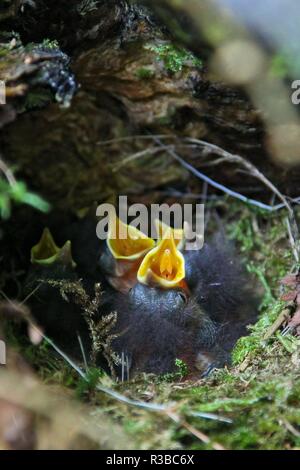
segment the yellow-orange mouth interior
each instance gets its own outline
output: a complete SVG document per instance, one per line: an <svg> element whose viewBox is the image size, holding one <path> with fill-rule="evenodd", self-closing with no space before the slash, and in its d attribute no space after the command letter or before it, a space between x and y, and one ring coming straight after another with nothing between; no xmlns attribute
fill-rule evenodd
<svg viewBox="0 0 300 470"><path fill-rule="evenodd" d="M141 264L137 275L139 282L146 284L154 284L165 288L178 286L185 276L185 264L183 256L177 248L171 230L165 232L164 237L158 245L146 254Z"/></svg>
<svg viewBox="0 0 300 470"><path fill-rule="evenodd" d="M174 242L177 248L180 249L184 246L184 229L175 228L175 229L169 226L160 220L156 218L155 223L155 224L157 235L160 240L164 238L166 233L171 230L174 240Z"/></svg>
<svg viewBox="0 0 300 470"><path fill-rule="evenodd" d="M111 252L116 259L122 259L135 260L142 256L155 245L155 241L145 235L145 234L134 227L124 224L120 219L116 218L113 227L111 227L108 235L107 244ZM122 234L122 239L120 235L120 234Z"/></svg>
<svg viewBox="0 0 300 470"><path fill-rule="evenodd" d="M31 252L31 262L39 264L49 264L53 262L57 257L61 249L56 245L52 236L48 228L45 228L43 232L42 236L40 240L36 245L32 247Z"/></svg>
<svg viewBox="0 0 300 470"><path fill-rule="evenodd" d="M45 265L49 265L53 263L58 261L66 265L70 264L74 268L76 265L72 258L71 247L71 242L67 241L60 249L56 244L49 229L45 228L42 234L40 241L36 245L32 247L31 252L31 263L34 264Z"/></svg>

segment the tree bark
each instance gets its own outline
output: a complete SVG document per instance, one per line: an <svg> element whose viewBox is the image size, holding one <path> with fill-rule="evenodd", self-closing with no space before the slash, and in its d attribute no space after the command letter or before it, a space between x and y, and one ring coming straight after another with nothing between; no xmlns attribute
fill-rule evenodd
<svg viewBox="0 0 300 470"><path fill-rule="evenodd" d="M67 2L36 0L34 7L26 2L11 2L11 8L0 23L0 30L14 30L20 34L20 43L5 42L9 52L0 59L0 79L5 79L12 91L6 106L1 108L3 128L0 137L1 151L10 164L17 164L27 181L56 207L77 210L116 194L140 194L150 189L186 181L188 174L165 152L154 154L145 151L154 144L147 140L117 140L124 137L148 132L204 139L249 159L286 192L294 193L296 189L290 173L279 173L269 158L265 143L265 130L260 114L243 90L209 80L206 64L210 49L203 42L201 47L194 48L198 55L194 55L173 40L170 33L148 9L119 0L95 2L91 0ZM207 169L207 173L234 188L241 187L241 177L233 172L231 167ZM243 187L253 189L253 180L242 177ZM120 165L124 158L143 151L142 155ZM116 139L111 146L100 145L102 141ZM202 157L192 159L195 166L201 165ZM78 84L78 94L72 98ZM185 152L185 159L191 156ZM298 182L298 175L292 177Z"/></svg>

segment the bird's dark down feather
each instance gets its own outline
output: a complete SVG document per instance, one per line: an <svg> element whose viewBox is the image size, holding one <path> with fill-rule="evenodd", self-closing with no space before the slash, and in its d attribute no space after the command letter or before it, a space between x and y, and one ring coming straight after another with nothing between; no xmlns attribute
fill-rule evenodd
<svg viewBox="0 0 300 470"><path fill-rule="evenodd" d="M54 267L30 267L27 283L27 292L41 279L64 279L75 280L81 278L87 293L93 297L95 282L100 282L104 291L98 313L99 318L112 312L117 312L117 322L114 332L119 335L112 343L113 348L118 355L125 358L129 366L131 377L140 372L163 374L176 371L175 360L180 359L187 363L191 375L200 377L215 367L221 367L230 362L230 353L238 338L247 333L247 326L255 321L256 303L248 276L244 272L233 247L220 236L216 237L199 251L184 252L186 267L186 281L190 291L189 296L183 289L170 289L166 290L137 284L126 295L116 291L105 281L105 275L99 267L99 257L105 245L95 240L95 226L90 224L90 237L86 232L88 224L85 224L83 239L79 228L69 235L73 246L73 257L77 264L76 272L70 268ZM63 299L56 288L44 285L31 300L33 312L38 322L44 327L47 334L68 354L78 360L82 357L78 341L79 333L87 356L91 350L91 341L86 323L82 316L80 307ZM117 375L121 376L121 366L116 366ZM105 367L104 359L99 357L99 364Z"/></svg>

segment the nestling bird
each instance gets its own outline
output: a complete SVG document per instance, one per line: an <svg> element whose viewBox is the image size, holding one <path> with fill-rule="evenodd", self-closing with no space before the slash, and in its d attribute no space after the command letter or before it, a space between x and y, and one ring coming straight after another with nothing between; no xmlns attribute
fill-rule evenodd
<svg viewBox="0 0 300 470"><path fill-rule="evenodd" d="M67 302L63 299L58 289L53 287L48 281L55 281L74 282L78 280L77 266L73 259L71 251L71 242L67 241L63 247L59 248L55 243L50 231L46 228L43 232L40 240L31 250L31 265L24 286L24 295L30 295L33 291L34 293L30 298L30 305L35 319L40 327L44 330L47 335L55 341L62 347L66 347L73 355L73 351L77 351L78 343L77 333L79 331L85 344L90 344L89 334L83 317L80 308L75 304Z"/></svg>
<svg viewBox="0 0 300 470"><path fill-rule="evenodd" d="M137 271L136 278L137 282L131 289L128 295L114 295L109 304L119 313L118 319L120 330L125 332L115 342L116 348L127 356L133 370L161 373L169 372L175 370L175 359L179 358L186 362L192 375L204 375L214 368L230 362L230 353L238 338L247 333L247 325L255 321L256 301L252 289L233 248L221 235L216 236L210 244L205 244L201 250L184 252L184 243L177 242L177 247L171 230L165 227L163 238L145 256ZM178 245L183 249L183 253L179 252Z"/></svg>
<svg viewBox="0 0 300 470"><path fill-rule="evenodd" d="M52 246L55 256L50 251L45 254L40 247L46 241L42 239L32 253L48 257L51 261L39 263L37 259L32 259L33 264L29 278L59 279L73 282L81 278L82 285L91 299L94 294L95 282L101 282L103 293L95 314L95 322L99 323L112 312L116 312L116 321L110 334L110 346L118 360L114 366L116 375L123 378L129 378L141 372L163 374L176 371L176 358L186 362L190 377L206 376L211 370L230 363L230 353L237 339L247 333L247 325L255 321L255 296L232 247L220 236L216 237L199 251L184 251L184 243L174 239L174 230L161 224L160 239L156 242L132 227L125 226L128 236L124 239L111 239L109 235L106 243L96 243L91 223L89 236L87 232L87 224L81 220L75 232L76 236L70 236L69 248L74 244L73 258L69 256L67 266L62 260L61 250ZM66 352L79 359L81 354L77 334L81 337L87 356L93 347L93 340L78 303L65 300L50 284L43 291L38 290L33 302L33 309L41 325L46 328L46 332ZM96 362L106 367L101 350ZM81 255L77 256L81 237L86 241L81 247ZM89 254L86 260L84 254L85 248ZM84 236L80 233L84 226Z"/></svg>

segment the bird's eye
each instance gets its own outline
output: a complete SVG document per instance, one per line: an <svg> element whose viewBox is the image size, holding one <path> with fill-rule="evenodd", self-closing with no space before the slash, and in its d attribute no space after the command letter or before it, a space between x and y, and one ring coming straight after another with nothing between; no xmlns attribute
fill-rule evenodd
<svg viewBox="0 0 300 470"><path fill-rule="evenodd" d="M181 299L184 303L187 303L188 300L187 295L184 291L180 291L182 292L179 292L179 295Z"/></svg>

